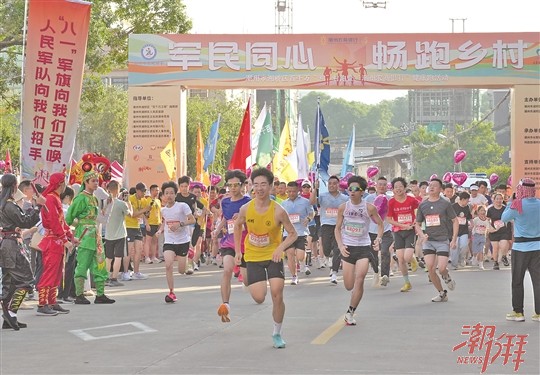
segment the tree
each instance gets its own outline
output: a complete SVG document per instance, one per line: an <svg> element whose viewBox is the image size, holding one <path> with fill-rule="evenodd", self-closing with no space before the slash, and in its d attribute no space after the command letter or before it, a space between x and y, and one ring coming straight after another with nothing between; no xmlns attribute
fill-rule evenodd
<svg viewBox="0 0 540 375"><path fill-rule="evenodd" d="M200 124L202 137L205 143L208 137L212 123L217 120L219 113L221 117L219 132L219 138L216 150L216 155L214 164L209 168L209 172L223 174L226 170L236 143L242 120L245 108L245 104L238 100L229 101L221 100L210 100L198 98L189 98L187 106L187 148L186 152L188 156L187 165L188 175L192 176L196 176L196 140L197 128Z"/></svg>
<svg viewBox="0 0 540 375"><path fill-rule="evenodd" d="M85 152L100 152L110 159L111 161L116 160L123 162L128 119L128 92L116 86L106 86L98 76L88 76L85 80L84 88L82 93L81 102L80 124L77 131L77 145L78 149L75 154L77 159Z"/></svg>
<svg viewBox="0 0 540 375"><path fill-rule="evenodd" d="M0 160L4 160L7 151L9 149L13 165L17 166L19 158L19 144L20 140L18 122L19 122L18 115L13 109L0 110Z"/></svg>
<svg viewBox="0 0 540 375"><path fill-rule="evenodd" d="M493 188L497 185L502 184L506 184L510 175L511 175L511 166L506 164L503 164L499 165L494 165L486 169L487 168L478 168L473 172L486 173L489 178L490 175L494 173L498 175L499 179L497 183L491 188Z"/></svg>
<svg viewBox="0 0 540 375"><path fill-rule="evenodd" d="M419 126L405 141L412 147L413 177L419 179L427 179L434 173L441 176L446 172L458 170L453 160L453 155L459 143L459 148L467 151L467 156L461 165L463 172L470 172L476 170L485 170L493 166L502 164L502 155L506 148L498 145L492 130L493 123L486 122L481 123L473 123L465 127L457 125L455 136L441 134L446 139L442 139L439 135L428 131L426 126Z"/></svg>

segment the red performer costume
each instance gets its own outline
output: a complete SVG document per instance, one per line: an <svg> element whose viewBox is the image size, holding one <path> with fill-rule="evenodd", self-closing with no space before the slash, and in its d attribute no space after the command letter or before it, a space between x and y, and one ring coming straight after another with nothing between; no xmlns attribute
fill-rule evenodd
<svg viewBox="0 0 540 375"><path fill-rule="evenodd" d="M57 294L57 289L62 279L64 252L65 248L72 249L73 235L65 220L62 205L59 194L60 187L65 183L66 176L62 173L55 173L50 176L49 184L43 194L46 199L45 208L42 213L42 223L45 230L45 236L38 246L42 250L43 268L43 272L37 287L39 295L38 310L39 315L55 315L59 312L66 313L70 311L62 308L58 305L56 300ZM44 314L39 314L42 310L46 310Z"/></svg>

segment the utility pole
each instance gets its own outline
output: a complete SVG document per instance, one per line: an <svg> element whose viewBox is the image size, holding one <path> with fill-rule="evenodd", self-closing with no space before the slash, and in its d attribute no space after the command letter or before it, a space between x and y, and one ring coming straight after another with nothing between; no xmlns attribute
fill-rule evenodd
<svg viewBox="0 0 540 375"><path fill-rule="evenodd" d="M462 31L464 34L465 30L465 20L466 22L467 18L450 18L450 19L452 23L452 33L454 33L454 22L457 21L462 21Z"/></svg>

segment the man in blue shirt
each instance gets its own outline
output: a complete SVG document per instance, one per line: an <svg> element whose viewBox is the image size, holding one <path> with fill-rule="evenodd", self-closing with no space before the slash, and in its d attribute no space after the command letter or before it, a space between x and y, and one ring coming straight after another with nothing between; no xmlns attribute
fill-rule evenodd
<svg viewBox="0 0 540 375"><path fill-rule="evenodd" d="M307 235L309 234L308 225L315 214L309 200L299 195L299 188L296 181L292 181L287 184L287 191L288 199L280 203L287 213L291 222L295 228L298 235L297 240L286 250L288 262L288 267L292 277L291 285L298 285L297 266L297 261L304 265ZM306 275L312 273L306 264L304 270ZM284 232L284 238L288 235Z"/></svg>
<svg viewBox="0 0 540 375"><path fill-rule="evenodd" d="M506 208L501 218L504 223L514 220L514 241L512 247L511 259L512 277L512 298L513 312L506 315L506 320L515 321L524 321L524 285L523 283L526 271L529 271L533 286L535 314L532 316L532 320L540 322L540 203L540 199L535 197L536 192L534 179L524 178L520 182L516 189L516 197Z"/></svg>

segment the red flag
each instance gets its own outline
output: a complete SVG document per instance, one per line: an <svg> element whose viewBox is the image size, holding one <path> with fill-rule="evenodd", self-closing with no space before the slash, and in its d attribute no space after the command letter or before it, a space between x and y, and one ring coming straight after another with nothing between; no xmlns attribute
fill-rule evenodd
<svg viewBox="0 0 540 375"><path fill-rule="evenodd" d="M8 149L6 153L4 173L13 173L12 162L9 149Z"/></svg>
<svg viewBox="0 0 540 375"><path fill-rule="evenodd" d="M250 132L251 128L250 103L250 99L249 99L244 115L241 127L237 141L233 153L231 160L228 167L228 170L238 169L246 172L247 168L251 164L248 160L251 156L251 141L250 143L251 136Z"/></svg>

